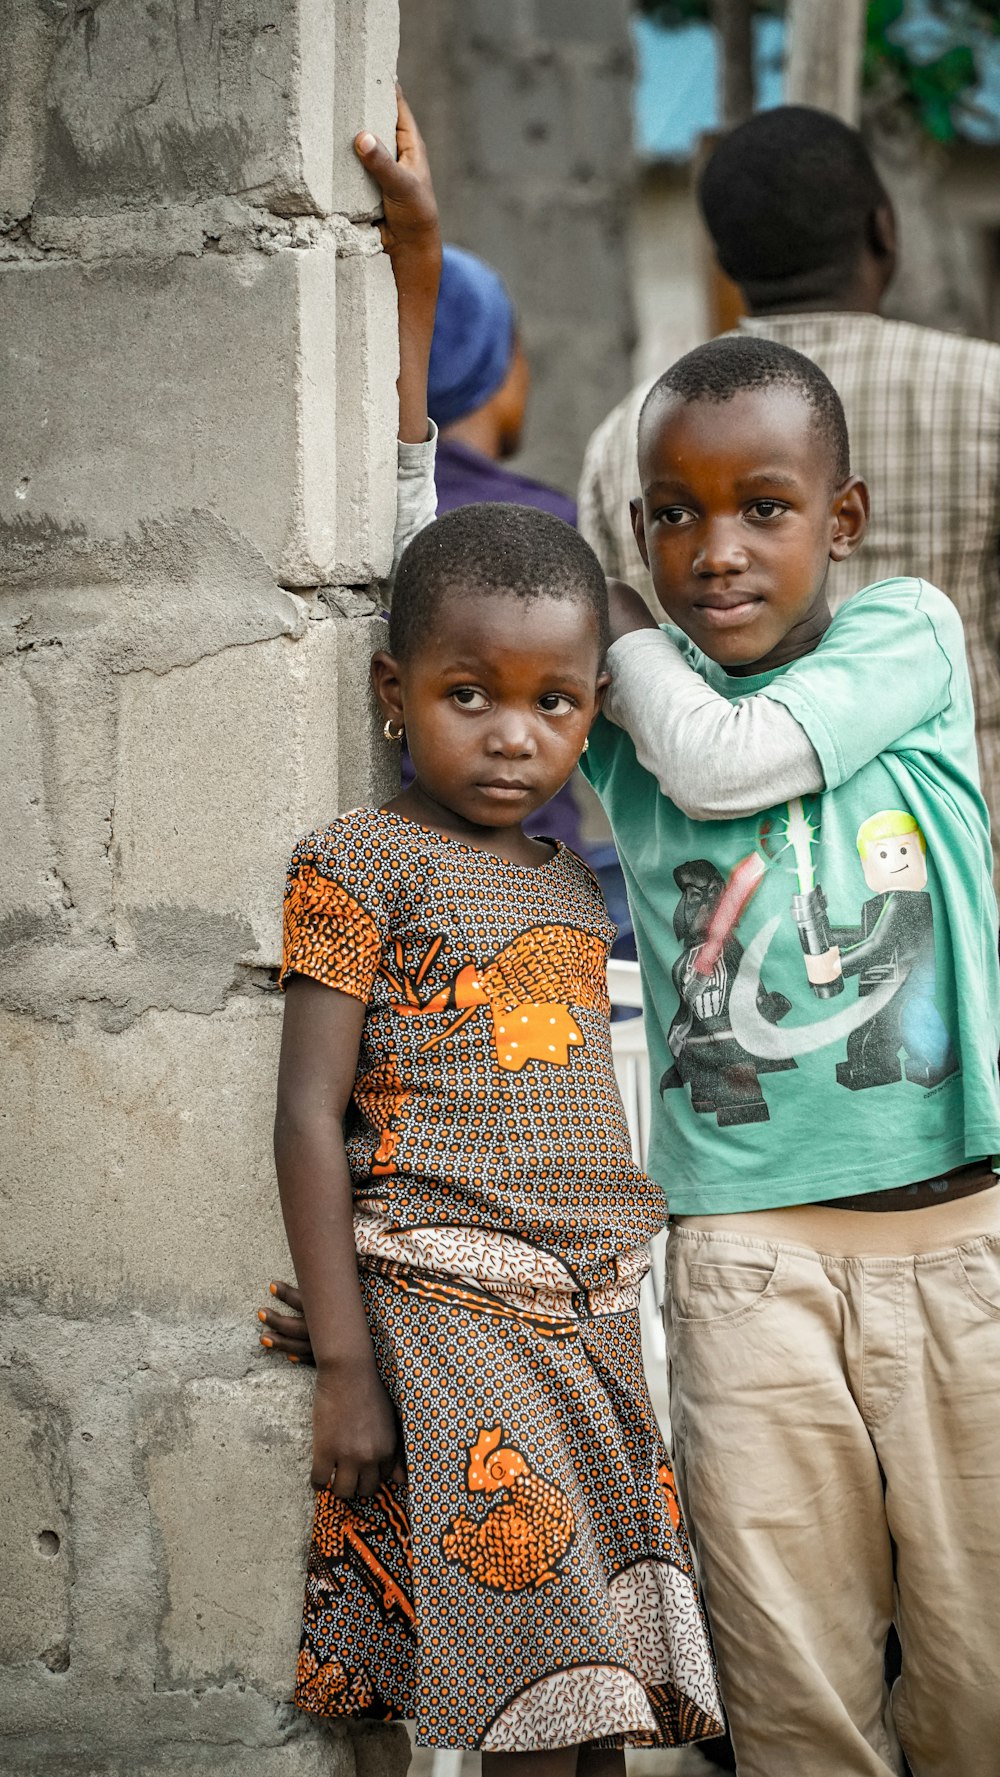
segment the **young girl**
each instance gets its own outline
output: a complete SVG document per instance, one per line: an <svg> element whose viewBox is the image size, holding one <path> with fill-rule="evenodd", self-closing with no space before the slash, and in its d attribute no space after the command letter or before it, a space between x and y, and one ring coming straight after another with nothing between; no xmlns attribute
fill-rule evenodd
<svg viewBox="0 0 1000 1777"><path fill-rule="evenodd" d="M522 822L563 784L583 751L606 684L607 591L596 557L570 527L539 511L509 506L464 507L426 528L406 552L396 579L387 652L376 654L371 671L389 745L407 736L416 780L384 808L355 810L297 844L287 880L282 981L287 993L275 1141L282 1207L316 1362L312 1481L318 1491L296 1691L299 1706L324 1716L415 1717L420 1743L481 1748L495 1777L508 1757L532 1777L613 1777L626 1744L674 1744L720 1733L721 1716L705 1628L671 1473L643 1380L637 1302L650 1237L664 1222L663 1195L635 1166L612 1068L606 966L613 930L592 875L566 847L525 836Z"/></svg>

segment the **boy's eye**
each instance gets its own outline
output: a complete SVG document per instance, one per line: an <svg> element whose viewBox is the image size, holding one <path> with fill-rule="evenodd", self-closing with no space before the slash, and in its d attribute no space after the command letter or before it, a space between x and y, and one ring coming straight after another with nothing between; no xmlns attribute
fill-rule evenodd
<svg viewBox="0 0 1000 1777"><path fill-rule="evenodd" d="M461 686L452 690L449 695L462 708L475 711L487 709L489 700L485 693L473 687Z"/></svg>
<svg viewBox="0 0 1000 1777"><path fill-rule="evenodd" d="M754 502L750 510L757 517L764 520L769 520L776 516L786 508L777 500L762 499Z"/></svg>
<svg viewBox="0 0 1000 1777"><path fill-rule="evenodd" d="M657 512L656 518L668 525L675 526L685 521L690 515L687 509L679 506L669 506Z"/></svg>
<svg viewBox="0 0 1000 1777"><path fill-rule="evenodd" d="M540 709L547 714L563 715L577 707L574 700L567 695L552 692L541 696L538 701Z"/></svg>

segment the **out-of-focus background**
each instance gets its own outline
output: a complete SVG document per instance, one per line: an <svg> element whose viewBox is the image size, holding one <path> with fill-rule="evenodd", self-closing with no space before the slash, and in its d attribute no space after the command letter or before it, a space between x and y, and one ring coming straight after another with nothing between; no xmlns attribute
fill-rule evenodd
<svg viewBox="0 0 1000 1777"><path fill-rule="evenodd" d="M716 270L694 200L694 176L715 131L756 109L788 101L824 105L861 124L898 211L902 260L883 312L899 318L1000 339L1000 9L993 0L837 0L764 0L506 0L403 0L399 73L428 139L446 237L481 254L501 270L514 296L534 385L519 467L573 493L588 435L627 388L736 319L738 298ZM837 14L837 65L816 70L789 65L792 34L810 31L817 13Z"/></svg>

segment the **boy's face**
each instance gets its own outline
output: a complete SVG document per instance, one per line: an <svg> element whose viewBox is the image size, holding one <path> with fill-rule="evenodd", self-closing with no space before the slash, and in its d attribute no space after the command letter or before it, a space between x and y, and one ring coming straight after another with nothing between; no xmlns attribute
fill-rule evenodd
<svg viewBox="0 0 1000 1777"><path fill-rule="evenodd" d="M510 596L443 597L421 648L404 661L379 653L373 659L373 683L384 713L405 726L408 746L419 785L434 801L475 826L498 828L518 825L553 795L575 768L609 679L601 669L601 652L596 619L582 601L541 596L528 601Z"/></svg>
<svg viewBox="0 0 1000 1777"><path fill-rule="evenodd" d="M834 489L830 449L806 400L790 387L739 392L724 402L664 396L647 416L638 442L642 501L633 505L636 537L664 612L702 651L731 672L769 670L812 650L830 621L824 589L829 560L845 559L864 537L868 509L865 485L855 476Z"/></svg>

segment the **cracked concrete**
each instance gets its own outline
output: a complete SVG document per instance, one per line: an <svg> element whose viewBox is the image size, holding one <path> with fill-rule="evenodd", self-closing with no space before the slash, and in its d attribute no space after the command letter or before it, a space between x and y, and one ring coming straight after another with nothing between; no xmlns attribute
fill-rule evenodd
<svg viewBox="0 0 1000 1777"><path fill-rule="evenodd" d="M396 20L394 0L0 1L0 753L0 826L7 840L0 865L0 1424L0 1559L9 1603L0 1626L0 1769L33 1777L404 1777L409 1747L400 1729L316 1725L291 1707L308 1520L309 1373L263 1359L254 1315L270 1277L289 1273L269 1148L281 1002L276 989L283 869L295 836L345 807L391 794L396 768L367 688L370 653L384 641L379 580L389 566L395 506L396 352L393 281L373 224L375 192L349 145L362 123L391 134Z"/></svg>

